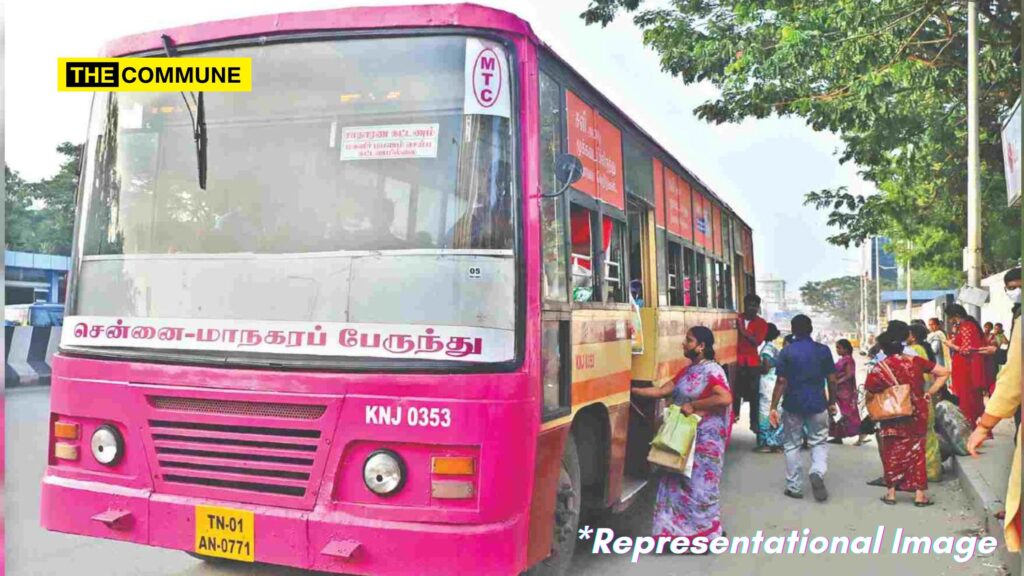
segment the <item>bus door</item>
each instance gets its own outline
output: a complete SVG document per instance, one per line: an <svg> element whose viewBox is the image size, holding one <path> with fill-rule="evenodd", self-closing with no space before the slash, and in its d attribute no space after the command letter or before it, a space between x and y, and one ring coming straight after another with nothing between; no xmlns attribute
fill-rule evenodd
<svg viewBox="0 0 1024 576"><path fill-rule="evenodd" d="M654 218L652 208L643 201L630 197L627 204L628 263L630 296L632 306L634 379L646 379L645 375L650 371L646 365L653 361L656 344L650 336L656 332L657 288L655 281L656 268L653 229ZM647 477L649 468L646 458L657 420L654 413L659 403L650 399L632 398L630 410L624 487L633 484L638 485Z"/></svg>

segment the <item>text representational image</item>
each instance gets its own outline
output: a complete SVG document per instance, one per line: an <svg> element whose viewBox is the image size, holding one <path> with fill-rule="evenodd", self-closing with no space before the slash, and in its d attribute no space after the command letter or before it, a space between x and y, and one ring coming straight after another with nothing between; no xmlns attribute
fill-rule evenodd
<svg viewBox="0 0 1024 576"><path fill-rule="evenodd" d="M805 3L601 0L412 4L374 1L224 4L185 1L169 6L15 3L6 7L5 377L7 490L5 567L10 574L214 575L233 574L923 574L1020 575L1020 40L1020 5L998 0Z"/></svg>

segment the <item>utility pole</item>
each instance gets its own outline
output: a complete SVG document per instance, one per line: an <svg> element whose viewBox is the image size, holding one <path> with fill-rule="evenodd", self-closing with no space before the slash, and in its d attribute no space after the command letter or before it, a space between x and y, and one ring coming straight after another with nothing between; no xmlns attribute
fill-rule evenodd
<svg viewBox="0 0 1024 576"><path fill-rule="evenodd" d="M968 83L967 106L968 138L967 226L967 247L964 255L967 274L967 286L976 288L980 287L982 262L981 244L982 240L981 201L979 186L979 164L978 147L979 137L977 60L978 45L977 32L977 0L968 0L967 5L968 39L967 55L968 61ZM968 305L966 311L976 318L980 318L980 310L978 306Z"/></svg>
<svg viewBox="0 0 1024 576"><path fill-rule="evenodd" d="M875 298L876 300L876 320L877 324L876 329L876 334L880 334L882 332L881 325L881 308L880 287L881 283L880 272L880 256L879 237L875 236L873 241L874 245L875 274L876 290Z"/></svg>
<svg viewBox="0 0 1024 576"><path fill-rule="evenodd" d="M906 311L908 320L906 321L909 323L913 320L912 311L913 310L912 297L911 262L909 256L906 265Z"/></svg>
<svg viewBox="0 0 1024 576"><path fill-rule="evenodd" d="M865 255L866 251L862 249L861 254L860 281L860 336L861 348L866 350L868 333L867 324L868 317L867 302L867 284L868 268L865 259Z"/></svg>

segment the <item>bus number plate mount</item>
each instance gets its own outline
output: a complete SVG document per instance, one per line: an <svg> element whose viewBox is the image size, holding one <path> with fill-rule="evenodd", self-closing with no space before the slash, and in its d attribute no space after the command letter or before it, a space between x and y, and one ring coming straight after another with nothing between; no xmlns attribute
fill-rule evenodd
<svg viewBox="0 0 1024 576"><path fill-rule="evenodd" d="M200 555L224 558L247 562L254 562L255 543L254 512L221 507L198 505L195 509L195 552Z"/></svg>

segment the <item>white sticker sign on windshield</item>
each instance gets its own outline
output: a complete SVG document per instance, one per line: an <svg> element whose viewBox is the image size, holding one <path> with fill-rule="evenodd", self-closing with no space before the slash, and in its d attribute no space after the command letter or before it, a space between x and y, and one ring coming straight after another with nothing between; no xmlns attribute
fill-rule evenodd
<svg viewBox="0 0 1024 576"><path fill-rule="evenodd" d="M432 124L412 124L346 127L341 130L341 147L340 157L341 161L422 158L437 158L439 123Z"/></svg>
<svg viewBox="0 0 1024 576"><path fill-rule="evenodd" d="M503 47L499 44L474 38L467 38L465 68L465 81L464 114L489 115L510 118L510 92L508 64Z"/></svg>

